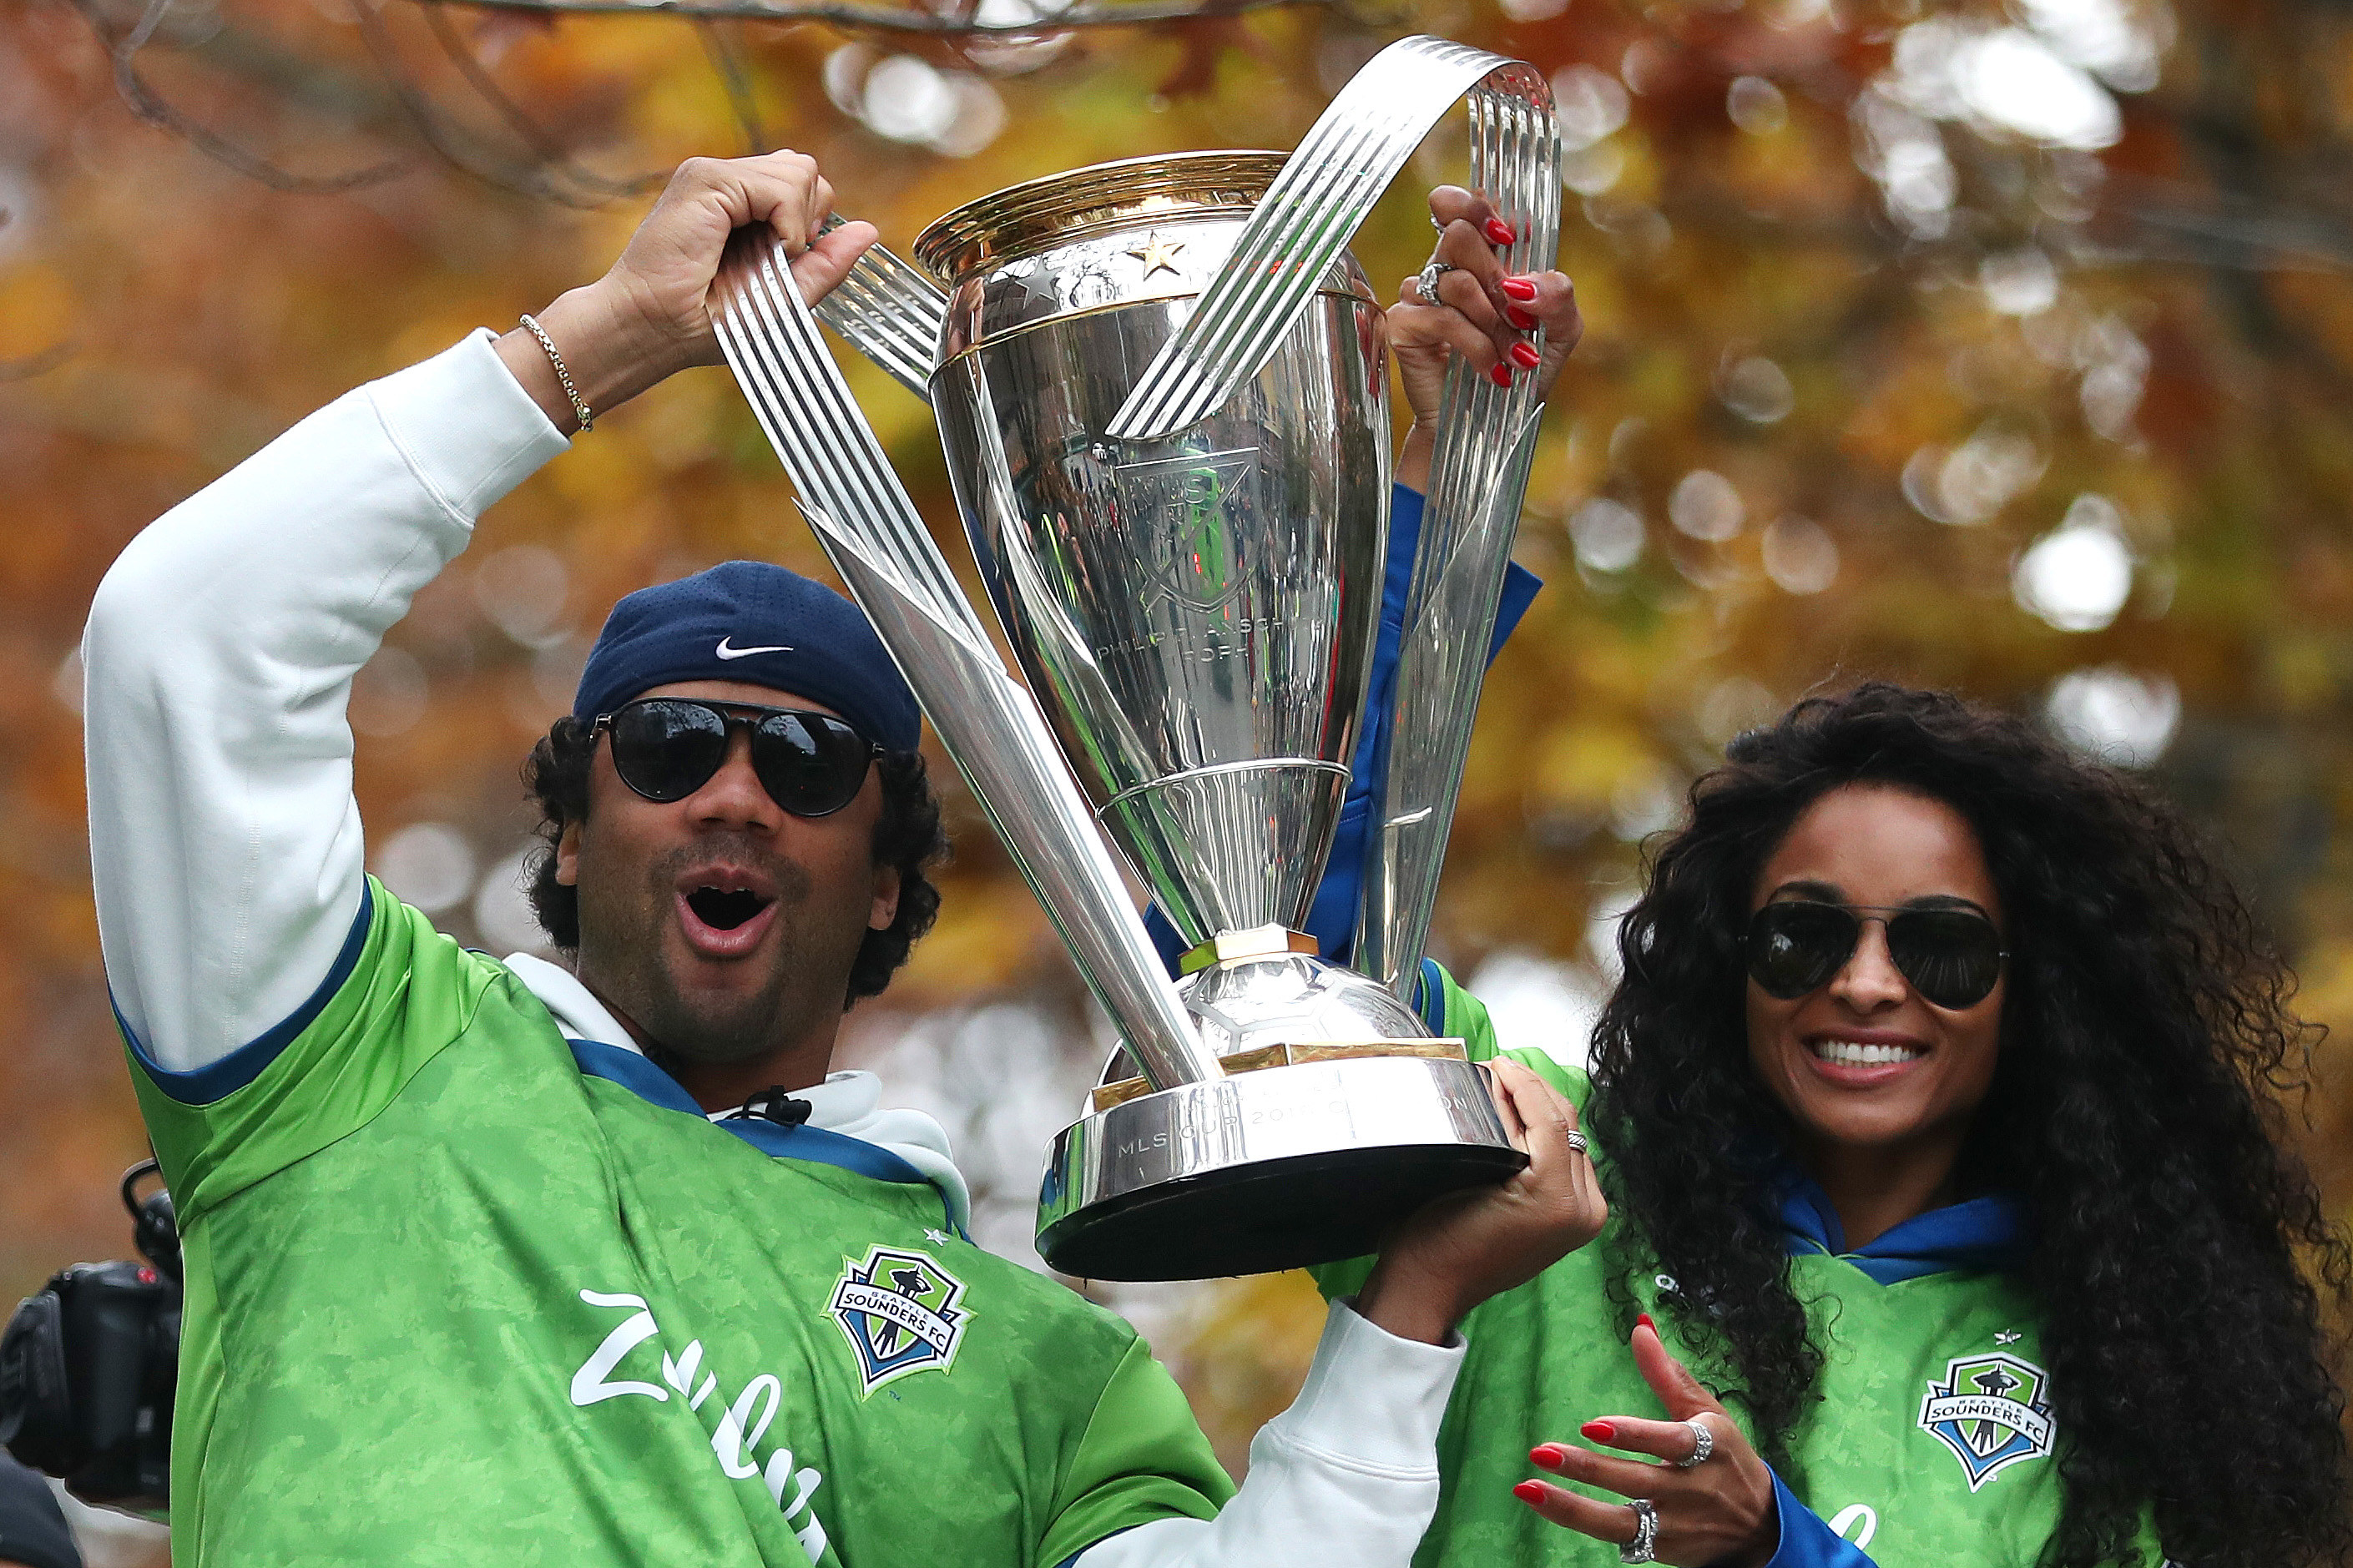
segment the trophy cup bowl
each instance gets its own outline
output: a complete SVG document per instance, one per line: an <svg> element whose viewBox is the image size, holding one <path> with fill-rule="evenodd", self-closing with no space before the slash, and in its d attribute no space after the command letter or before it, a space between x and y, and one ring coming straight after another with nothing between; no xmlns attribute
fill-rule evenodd
<svg viewBox="0 0 2353 1568"><path fill-rule="evenodd" d="M1188 947L1178 995L1223 1076L1183 1084L1139 1077L1125 1048L1114 1052L1089 1113L1054 1141L1041 1194L1039 1251L1064 1273L1124 1280L1250 1273L1371 1252L1386 1227L1433 1196L1523 1169L1478 1069L1384 984L1320 958L1302 931L1329 855L1362 720L1385 573L1391 433L1380 310L1355 258L1342 252L1270 361L1206 417L1159 439L1119 440L1105 433L1139 377L1182 325L1286 159L1277 153L1219 152L1122 161L1017 185L963 206L923 231L915 253L948 292L930 393L972 549L1017 660L1098 817Z"/></svg>

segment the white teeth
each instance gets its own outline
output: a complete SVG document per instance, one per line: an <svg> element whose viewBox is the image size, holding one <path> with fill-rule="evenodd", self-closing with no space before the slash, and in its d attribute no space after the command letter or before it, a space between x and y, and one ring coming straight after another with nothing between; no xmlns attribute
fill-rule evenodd
<svg viewBox="0 0 2353 1568"><path fill-rule="evenodd" d="M1820 1058L1836 1065L1855 1066L1887 1065L1914 1059L1925 1053L1920 1048L1903 1045L1882 1046L1834 1040L1817 1040L1810 1043L1810 1049Z"/></svg>

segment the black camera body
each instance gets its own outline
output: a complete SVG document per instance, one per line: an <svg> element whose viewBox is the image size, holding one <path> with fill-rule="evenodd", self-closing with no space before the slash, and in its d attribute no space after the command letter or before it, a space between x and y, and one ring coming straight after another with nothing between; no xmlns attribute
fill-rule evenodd
<svg viewBox="0 0 2353 1568"><path fill-rule="evenodd" d="M0 1440L21 1462L60 1479L84 1501L142 1510L161 1510L168 1507L170 1436L180 1340L182 1295L179 1246L169 1194L159 1189L142 1201L133 1196L136 1183L157 1169L150 1160L125 1174L121 1194L134 1220L134 1243L147 1262L82 1263L59 1270L42 1291L22 1302L0 1336Z"/></svg>

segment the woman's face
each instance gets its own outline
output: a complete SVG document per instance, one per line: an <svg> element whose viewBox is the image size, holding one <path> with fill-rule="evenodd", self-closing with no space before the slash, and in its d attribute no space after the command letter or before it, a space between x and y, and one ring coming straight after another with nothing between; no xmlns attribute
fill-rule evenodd
<svg viewBox="0 0 2353 1568"><path fill-rule="evenodd" d="M1750 1059L1766 1084L1811 1140L1854 1148L1888 1149L1925 1140L1958 1142L1994 1077L2005 982L1972 1006L1951 1011L1920 997L1890 958L1883 922L1867 919L1853 953L1829 983L1792 1000L1776 999L1751 979L1745 984ZM1751 912L1770 901L1792 899L1886 908L1917 904L1977 910L2006 931L2004 916L1975 835L1962 816L1942 803L1888 785L1854 784L1825 794L1799 817L1763 867L1751 897Z"/></svg>

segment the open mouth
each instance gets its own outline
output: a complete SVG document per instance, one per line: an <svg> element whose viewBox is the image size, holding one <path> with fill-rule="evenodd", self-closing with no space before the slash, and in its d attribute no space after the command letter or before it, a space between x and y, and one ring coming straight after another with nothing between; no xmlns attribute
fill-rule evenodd
<svg viewBox="0 0 2353 1568"><path fill-rule="evenodd" d="M755 918L771 903L771 900L748 889L733 889L705 885L695 889L685 897L688 907L703 924L718 931L733 931Z"/></svg>
<svg viewBox="0 0 2353 1568"><path fill-rule="evenodd" d="M1818 1038L1807 1042L1807 1048L1817 1059L1834 1066L1849 1068L1873 1068L1897 1065L1915 1060L1926 1053L1921 1047L1901 1044L1871 1044L1831 1038Z"/></svg>
<svg viewBox="0 0 2353 1568"><path fill-rule="evenodd" d="M710 961L730 961L745 957L759 948L780 910L776 885L759 873L707 867L681 878L675 891L678 924L690 950Z"/></svg>

